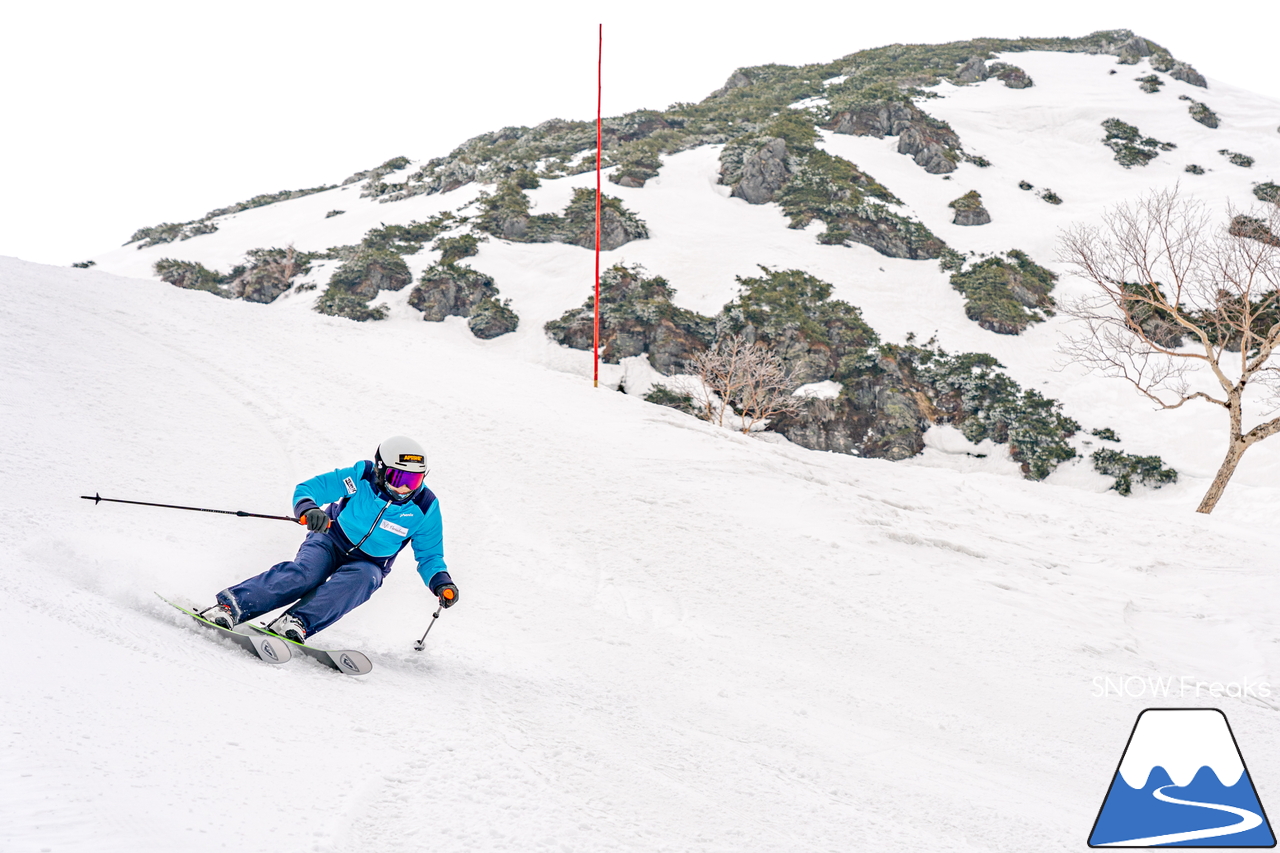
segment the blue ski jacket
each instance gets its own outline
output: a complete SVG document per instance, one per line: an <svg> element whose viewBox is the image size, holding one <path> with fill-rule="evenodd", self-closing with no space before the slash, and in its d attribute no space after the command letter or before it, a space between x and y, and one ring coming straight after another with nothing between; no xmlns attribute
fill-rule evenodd
<svg viewBox="0 0 1280 853"><path fill-rule="evenodd" d="M385 576L400 551L411 541L419 574L433 594L452 581L443 558L443 538L440 512L436 496L424 485L409 498L399 502L376 485L373 461L367 460L305 480L296 487L293 498L295 518L300 518L308 510L328 503L325 513L333 520L327 532L348 555L366 560L380 566Z"/></svg>

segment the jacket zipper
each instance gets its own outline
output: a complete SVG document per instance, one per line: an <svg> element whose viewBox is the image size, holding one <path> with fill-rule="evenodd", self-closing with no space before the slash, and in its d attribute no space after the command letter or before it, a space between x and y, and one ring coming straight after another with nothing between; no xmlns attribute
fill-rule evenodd
<svg viewBox="0 0 1280 853"><path fill-rule="evenodd" d="M358 549L369 537L373 533L387 508L391 505L392 501L388 500L384 505L376 517L370 528L357 544L351 549L344 553L349 557L353 551Z"/></svg>

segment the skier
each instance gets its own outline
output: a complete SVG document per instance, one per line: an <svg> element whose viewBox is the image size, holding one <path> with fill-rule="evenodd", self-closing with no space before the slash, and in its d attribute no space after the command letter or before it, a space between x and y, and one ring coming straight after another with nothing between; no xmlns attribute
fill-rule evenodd
<svg viewBox="0 0 1280 853"><path fill-rule="evenodd" d="M381 585L399 551L411 541L420 576L445 609L458 601L458 590L445 567L440 513L436 496L423 483L428 464L423 448L409 437L395 436L380 443L374 458L306 480L294 489L294 515L309 531L294 560L281 563L217 594L217 604L201 612L202 617L227 629L285 605L293 605L266 628L300 644L367 600Z"/></svg>

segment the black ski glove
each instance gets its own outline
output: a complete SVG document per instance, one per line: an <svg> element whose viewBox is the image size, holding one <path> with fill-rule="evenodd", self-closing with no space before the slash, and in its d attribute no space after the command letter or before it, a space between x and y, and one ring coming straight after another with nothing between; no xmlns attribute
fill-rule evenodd
<svg viewBox="0 0 1280 853"><path fill-rule="evenodd" d="M326 513L321 509L317 507L313 507L305 512L300 519L298 523L305 523L310 532L325 530L329 527L330 520Z"/></svg>
<svg viewBox="0 0 1280 853"><path fill-rule="evenodd" d="M447 609L457 602L458 598L458 589L453 583L447 583L440 588L437 594L441 605Z"/></svg>

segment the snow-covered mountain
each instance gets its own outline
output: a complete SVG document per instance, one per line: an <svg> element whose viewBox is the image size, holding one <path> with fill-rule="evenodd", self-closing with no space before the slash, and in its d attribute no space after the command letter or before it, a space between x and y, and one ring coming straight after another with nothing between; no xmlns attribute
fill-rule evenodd
<svg viewBox="0 0 1280 853"><path fill-rule="evenodd" d="M14 485L3 495L2 634L15 652L2 693L4 850L219 850L248 843L290 851L716 849L1068 850L1083 845L1137 711L1151 703L1225 706L1264 805L1280 788L1274 683L1280 672L1272 514L1280 451L1264 443L1251 450L1212 517L1192 512L1223 454L1222 416L1210 409L1157 413L1128 389L1066 365L1055 347L1071 322L1059 314L1010 336L976 324L936 258L893 257L855 240L820 243L832 222L795 228L780 202L750 203L720 181L735 136L667 152L642 186L606 185L648 233L606 253L606 264L638 265L671 283L679 309L714 316L760 268L802 271L827 283L888 343L935 338L949 352L991 352L1019 384L1053 398L1084 427L1070 440L1083 455L1100 445L1089 428L1114 427L1131 453L1156 454L1179 472L1178 483L1120 498L1082 456L1031 482L1001 445L973 446L951 426L928 428L923 453L900 462L807 450L773 434L745 436L641 399L663 377L643 354L603 366L601 390L590 386L590 353L555 344L543 326L582 304L594 282L592 252L567 242L519 242L491 234L464 263L489 279L520 319L516 331L480 340L460 315L424 323L409 286L375 293L388 316L362 323L314 312L345 256L320 257L269 305L169 286L154 275L160 259L196 262L228 279L250 250L289 246L310 254L360 244L373 229L436 222L420 251L401 255L415 283L442 260L434 240L471 233L503 186L480 179L417 193L461 159L424 160L317 192L211 217L195 236L102 254L91 269L58 269L0 258L7 307L0 317L0 458ZM922 81L913 103L960 139L951 171L930 172L899 150L903 138L838 132L841 76L823 66L795 103L821 124L812 146L870 176L899 202L875 202L963 255L1018 250L1057 273L1057 230L1146 190L1176 185L1222 211L1256 202L1255 188L1280 176L1280 104L1213 81L1198 87L1160 55L1020 50L991 56L973 82ZM376 670L351 680L301 661L274 669L209 640L151 593L196 603L294 553L299 529L276 522L83 502L85 495L284 513L296 481L370 456L379 439L402 432L425 442L445 521L446 557L463 596L414 653L435 604L404 559L375 597L320 637L368 652ZM548 154L537 185L523 189L533 215L564 212L595 175ZM1177 147L1128 169L1102 141L1110 117ZM950 201L978 191L991 223L955 226ZM1251 688L1169 694L1168 678ZM776 79L747 68L730 79L729 93ZM1195 121L1181 95L1212 108L1218 128ZM1085 286L1063 275L1056 299ZM1006 86L1009 66L1035 85ZM1251 156L1247 169L1218 151Z"/></svg>

